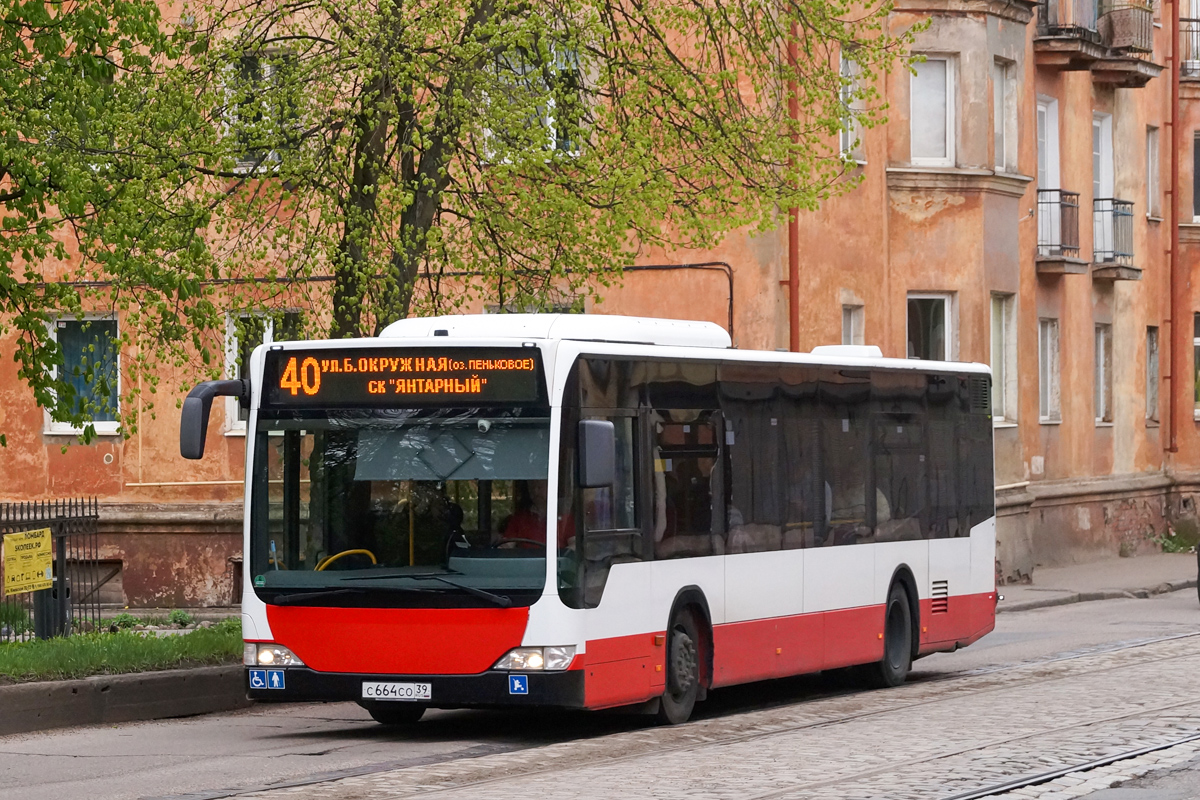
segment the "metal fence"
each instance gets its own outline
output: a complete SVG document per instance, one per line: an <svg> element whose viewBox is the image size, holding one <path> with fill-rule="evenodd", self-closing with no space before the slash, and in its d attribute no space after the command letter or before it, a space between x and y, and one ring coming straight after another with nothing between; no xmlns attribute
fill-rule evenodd
<svg viewBox="0 0 1200 800"><path fill-rule="evenodd" d="M1097 29L1098 7L1098 0L1042 0L1038 5L1038 20L1039 34L1045 36L1062 36L1085 39L1099 43L1100 37Z"/></svg>
<svg viewBox="0 0 1200 800"><path fill-rule="evenodd" d="M1078 257L1080 248L1079 241L1079 193L1056 189L1038 189L1038 255L1042 257Z"/></svg>
<svg viewBox="0 0 1200 800"><path fill-rule="evenodd" d="M17 503L0 503L0 535L46 528L50 528L53 554L53 585L49 589L0 597L0 641L18 641L33 638L46 638L96 630L100 623L99 588L114 576L102 574L98 553L98 504L95 498L87 499ZM0 562L0 581L3 576L3 566Z"/></svg>
<svg viewBox="0 0 1200 800"><path fill-rule="evenodd" d="M1180 61L1181 77L1195 78L1200 76L1200 19L1188 18L1180 18Z"/></svg>
<svg viewBox="0 0 1200 800"><path fill-rule="evenodd" d="M1094 227L1093 262L1099 264L1112 264L1132 267L1134 258L1133 247L1133 202L1114 198L1095 198L1094 203Z"/></svg>

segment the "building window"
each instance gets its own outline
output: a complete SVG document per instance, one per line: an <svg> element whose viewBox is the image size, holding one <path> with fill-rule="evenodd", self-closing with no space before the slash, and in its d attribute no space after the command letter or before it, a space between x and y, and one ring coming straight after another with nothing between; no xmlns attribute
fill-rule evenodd
<svg viewBox="0 0 1200 800"><path fill-rule="evenodd" d="M1147 198L1147 214L1152 217L1161 217L1161 202L1159 152L1159 128L1151 126L1147 128L1146 147L1146 176Z"/></svg>
<svg viewBox="0 0 1200 800"><path fill-rule="evenodd" d="M116 318L95 316L80 318L60 318L51 323L51 336L58 344L61 354L61 365L54 370L54 377L67 384L69 397L62 398L71 414L81 414L85 423L90 422L97 434L116 434L119 429L119 406L120 390L118 326ZM47 415L48 432L78 434L83 429L68 422L57 421Z"/></svg>
<svg viewBox="0 0 1200 800"><path fill-rule="evenodd" d="M908 358L946 361L951 360L953 352L952 295L946 294L909 294L907 306L907 323L908 331L907 354Z"/></svg>
<svg viewBox="0 0 1200 800"><path fill-rule="evenodd" d="M853 305L843 304L842 309L842 345L864 345L864 307L860 305Z"/></svg>
<svg viewBox="0 0 1200 800"><path fill-rule="evenodd" d="M1194 137L1193 146L1193 222L1200 222L1200 132Z"/></svg>
<svg viewBox="0 0 1200 800"><path fill-rule="evenodd" d="M1194 414L1197 419L1200 419L1200 314L1194 314L1194 336L1193 340L1194 358Z"/></svg>
<svg viewBox="0 0 1200 800"><path fill-rule="evenodd" d="M1146 417L1147 421L1157 422L1159 418L1159 404L1158 400L1159 382L1159 366L1158 327L1150 325L1147 329L1146 344L1146 385L1145 389Z"/></svg>
<svg viewBox="0 0 1200 800"><path fill-rule="evenodd" d="M244 379L249 377L250 357L254 349L261 344L295 339L299 337L300 323L300 314L294 311L270 313L228 313L226 319L225 356L225 373L227 378ZM226 401L226 417L229 430L244 431L248 413L240 404L237 398L229 397Z"/></svg>
<svg viewBox="0 0 1200 800"><path fill-rule="evenodd" d="M1037 106L1037 141L1038 169L1037 180L1039 189L1060 189L1058 129L1058 102L1051 98L1039 98Z"/></svg>
<svg viewBox="0 0 1200 800"><path fill-rule="evenodd" d="M1017 406L1017 381L1014 312L1015 303L1013 294L993 294L991 310L992 413L994 422L1015 421Z"/></svg>
<svg viewBox="0 0 1200 800"><path fill-rule="evenodd" d="M994 138L994 164L997 171L1008 172L1017 172L1017 116L1015 82L1016 65L1011 62L998 60L993 64L993 116Z"/></svg>
<svg viewBox="0 0 1200 800"><path fill-rule="evenodd" d="M840 153L844 159L865 163L865 158L862 141L862 127L857 115L863 111L861 89L858 78L860 71L859 65L852 58L842 55L840 61L840 71L841 83L839 94L842 107L842 118L840 134Z"/></svg>
<svg viewBox="0 0 1200 800"><path fill-rule="evenodd" d="M955 98L953 61L945 57L927 57L924 62L915 64L911 82L910 132L911 162L918 165L943 166L953 166L955 158L954 147L954 131L955 125L954 102Z"/></svg>
<svg viewBox="0 0 1200 800"><path fill-rule="evenodd" d="M1059 374L1059 327L1057 319L1045 318L1039 320L1038 334L1039 370L1039 419L1043 422L1056 422L1061 420Z"/></svg>
<svg viewBox="0 0 1200 800"><path fill-rule="evenodd" d="M1094 355L1095 359L1094 372L1094 398L1095 422L1106 423L1113 421L1112 402L1113 369L1112 364L1112 325L1101 323L1094 326Z"/></svg>
<svg viewBox="0 0 1200 800"><path fill-rule="evenodd" d="M297 103L287 79L296 58L292 54L273 53L257 55L247 55L238 59L229 71L225 87L227 101L224 117L228 132L233 137L236 168L240 171L268 171L276 169L297 118Z"/></svg>

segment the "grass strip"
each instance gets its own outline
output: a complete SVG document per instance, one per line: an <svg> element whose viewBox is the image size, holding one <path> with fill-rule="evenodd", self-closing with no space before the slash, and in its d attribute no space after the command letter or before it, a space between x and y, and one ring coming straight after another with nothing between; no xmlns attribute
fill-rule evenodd
<svg viewBox="0 0 1200 800"><path fill-rule="evenodd" d="M6 643L0 643L0 683L71 679L103 674L117 674L208 665L232 664L241 662L243 647L240 619L223 620L210 628L200 628L188 633L160 637L148 632L120 631L116 633L83 633L64 638Z"/></svg>

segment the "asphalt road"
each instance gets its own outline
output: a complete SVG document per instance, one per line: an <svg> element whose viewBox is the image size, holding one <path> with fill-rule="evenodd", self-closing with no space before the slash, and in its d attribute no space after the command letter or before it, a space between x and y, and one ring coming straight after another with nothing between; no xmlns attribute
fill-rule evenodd
<svg viewBox="0 0 1200 800"><path fill-rule="evenodd" d="M613 714L507 714L495 712L431 711L413 733L401 733L378 726L354 704L308 704L291 706L263 706L239 712L198 718L71 729L0 738L0 800L61 800L68 798L131 800L138 798L217 798L278 785L512 751L565 740L596 737L649 725L645 718ZM999 615L996 632L959 653L935 655L916 663L912 680L916 683L995 669L1006 665L1099 651L1134 642L1200 631L1200 608L1193 590L1140 600L1110 600ZM849 690L843 679L835 675L775 681L713 692L697 715L709 718L798 703ZM1183 693L1194 691L1194 675L1180 675L1179 688Z"/></svg>

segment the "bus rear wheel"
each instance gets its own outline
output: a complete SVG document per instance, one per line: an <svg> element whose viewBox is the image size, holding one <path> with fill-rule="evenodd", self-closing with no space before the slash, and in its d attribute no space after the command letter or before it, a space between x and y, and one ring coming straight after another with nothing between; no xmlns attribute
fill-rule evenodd
<svg viewBox="0 0 1200 800"><path fill-rule="evenodd" d="M386 703L378 703L362 704L374 720L384 725L395 726L414 724L420 720L427 708L424 704L406 702L388 702Z"/></svg>
<svg viewBox="0 0 1200 800"><path fill-rule="evenodd" d="M907 592L898 582L891 587L885 609L884 644L884 652L881 661L867 667L866 673L869 683L878 688L896 687L904 683L911 668L912 660L912 612Z"/></svg>
<svg viewBox="0 0 1200 800"><path fill-rule="evenodd" d="M673 725L685 723L690 717L700 693L702 641L694 613L685 607L675 612L668 628L665 691L661 698L658 716L661 722Z"/></svg>

